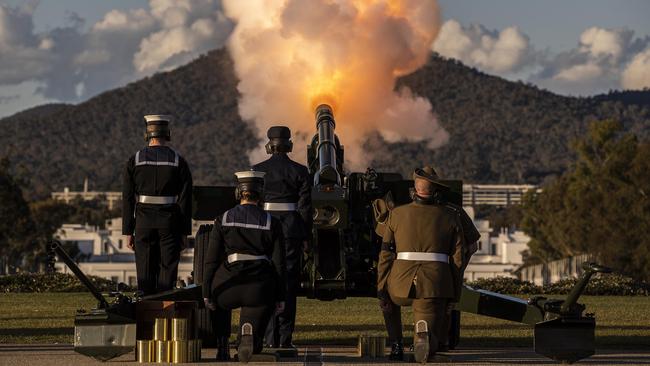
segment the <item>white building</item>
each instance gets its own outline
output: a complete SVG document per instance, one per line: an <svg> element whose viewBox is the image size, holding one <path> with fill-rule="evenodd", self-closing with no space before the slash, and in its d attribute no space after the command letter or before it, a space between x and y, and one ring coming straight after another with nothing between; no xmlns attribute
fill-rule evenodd
<svg viewBox="0 0 650 366"><path fill-rule="evenodd" d="M506 206L521 203L524 194L530 190L542 191L537 186L531 185L493 185L471 184L463 184L463 205L468 207L478 205ZM114 208L116 204L120 202L122 198L122 193L118 191L90 191L88 179L84 179L83 191L72 191L66 186L63 191L51 193L52 198L69 203L78 196L85 200L89 200L101 198L105 199L109 209Z"/></svg>
<svg viewBox="0 0 650 366"><path fill-rule="evenodd" d="M473 220L481 235L479 242L479 247L476 253L472 257L464 275L465 280L470 281L482 278L490 278L499 276L516 277L513 273L523 262L522 254L528 247L529 237L521 231L516 231L511 233L504 229L500 232L498 236L492 236L492 229L487 220ZM466 207L468 213L473 218L473 209Z"/></svg>
<svg viewBox="0 0 650 366"><path fill-rule="evenodd" d="M117 282L123 282L132 286L136 285L136 274L134 253L127 247L124 236L121 234L122 218L115 218L106 222L106 229L77 224L64 224L55 235L63 242L72 242L77 244L81 252L78 258L79 266L84 273L111 279ZM482 278L490 278L499 276L516 277L513 273L523 262L522 254L528 247L529 237L521 231L509 232L505 229L494 236L488 220L473 220L481 235L478 250L472 257L464 275L467 282ZM182 279L187 283L191 275L193 264L193 248L188 248L182 252L178 275ZM67 273L72 273L63 262L56 262L57 270ZM193 221L193 235L197 231L199 226L207 222ZM474 218L474 210L470 207L464 207L470 216Z"/></svg>
<svg viewBox="0 0 650 366"><path fill-rule="evenodd" d="M63 191L51 193L51 197L56 200L59 200L69 204L73 200L79 197L84 200L105 199L108 209L111 210L122 200L122 193L117 191L89 191L89 183L87 178L84 180L83 191L70 191L69 187L65 187Z"/></svg>
<svg viewBox="0 0 650 366"><path fill-rule="evenodd" d="M520 204L525 194L531 190L542 191L537 186L531 185L495 185L473 184L463 184L463 206L487 205L498 206L507 206L515 204Z"/></svg>
<svg viewBox="0 0 650 366"><path fill-rule="evenodd" d="M75 224L65 224L54 234L62 243L76 243L81 253L74 259L77 260L80 268L85 274L107 278L117 282L123 282L134 287L137 283L134 252L127 245L121 231L122 227L122 221L120 217L106 221L106 229L101 229L87 225ZM193 267L193 248L189 248L182 251L178 271L178 277L188 283ZM65 273L73 273L63 262L57 261L55 266L58 271ZM193 222L193 232L195 233L201 222Z"/></svg>

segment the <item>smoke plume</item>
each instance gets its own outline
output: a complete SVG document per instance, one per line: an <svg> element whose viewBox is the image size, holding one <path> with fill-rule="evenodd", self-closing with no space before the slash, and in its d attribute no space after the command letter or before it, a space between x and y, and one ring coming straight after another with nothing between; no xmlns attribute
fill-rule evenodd
<svg viewBox="0 0 650 366"><path fill-rule="evenodd" d="M337 123L336 132L346 149L346 161L355 169L364 169L369 159L361 147L367 133L377 131L389 142L426 140L432 149L446 143L449 135L438 124L426 99L413 96L408 89L395 90L396 79L417 69L427 61L431 47L440 27L438 6L435 0L277 0L224 0L224 13L237 24L228 41L228 45L240 83L238 87L241 94L239 110L243 119L254 123L261 140L266 141L265 132L272 125L283 124L291 127L294 137L294 159L305 162L305 147L315 132L314 109L318 104L325 103L332 105ZM265 158L261 147L250 154L251 163Z"/></svg>

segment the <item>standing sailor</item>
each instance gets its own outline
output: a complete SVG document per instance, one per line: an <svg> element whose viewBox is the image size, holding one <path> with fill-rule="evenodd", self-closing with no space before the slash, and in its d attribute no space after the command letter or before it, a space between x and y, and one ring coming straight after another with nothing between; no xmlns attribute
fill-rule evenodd
<svg viewBox="0 0 650 366"><path fill-rule="evenodd" d="M263 335L268 323L274 312L281 312L284 307L284 300L286 289L286 261L281 223L260 207L264 183L264 173L255 171L236 172L238 183L236 191L240 204L221 215L215 221L204 263L203 297L207 307L218 312L222 312L241 307L238 357L241 362L248 362L254 353L260 353L263 347ZM227 332L228 328L220 327L216 330L218 349L217 360L229 360Z"/></svg>
<svg viewBox="0 0 650 366"><path fill-rule="evenodd" d="M448 301L459 300L462 284L461 271L464 267L464 239L459 213L436 201L437 192L448 188L439 179L433 168L427 167L414 171L415 190L414 203L397 207L391 211L383 229L383 242L378 265L378 295L382 309L389 312L392 304L413 307L415 327L414 334L414 353L416 361L424 363L434 357L438 347L438 341L444 337Z"/></svg>
<svg viewBox="0 0 650 366"><path fill-rule="evenodd" d="M191 208L192 176L187 163L176 151L165 145L170 139L169 124L173 118L168 115L145 115L146 130L145 137L149 145L134 154L127 162L123 178L123 192L122 231L127 237L127 244L135 253L138 289L146 295L172 289L176 281L180 254L184 246L186 236L191 234Z"/></svg>
<svg viewBox="0 0 650 366"><path fill-rule="evenodd" d="M311 198L311 179L306 167L290 159L286 154L292 151L291 132L287 126L274 126L268 129L267 136L270 140L266 145L266 152L272 155L269 159L254 166L253 170L265 172L264 209L270 213L281 222L284 236L287 264L287 286L286 305L284 311L273 318L268 327L265 338L265 344L270 347L293 348L292 335L295 327L296 307L296 295L299 285L302 248L306 249L311 230L312 215Z"/></svg>

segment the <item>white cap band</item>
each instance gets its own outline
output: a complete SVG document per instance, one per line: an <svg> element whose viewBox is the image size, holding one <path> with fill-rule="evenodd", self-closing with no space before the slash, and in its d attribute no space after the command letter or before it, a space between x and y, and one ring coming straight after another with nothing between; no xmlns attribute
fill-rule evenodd
<svg viewBox="0 0 650 366"><path fill-rule="evenodd" d="M173 120L173 116L169 115L156 114L154 115L145 115L144 118L146 122L163 121L171 122Z"/></svg>
<svg viewBox="0 0 650 366"><path fill-rule="evenodd" d="M237 179L254 178L258 178L263 179L265 175L265 172L263 172L250 170L248 171L244 171L236 172L235 174L237 178Z"/></svg>

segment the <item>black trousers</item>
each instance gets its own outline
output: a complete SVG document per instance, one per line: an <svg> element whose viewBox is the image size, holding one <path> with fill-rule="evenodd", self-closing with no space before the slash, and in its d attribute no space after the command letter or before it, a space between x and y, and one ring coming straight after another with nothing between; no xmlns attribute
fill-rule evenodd
<svg viewBox="0 0 650 366"><path fill-rule="evenodd" d="M238 339L241 335L241 326L245 323L249 323L253 326L254 353L260 353L263 347L263 333L275 309L275 279L268 278L253 282L241 283L236 283L221 289L217 294L213 290L214 301L217 306L215 313L215 318L223 322L230 319L230 310L237 308L241 308L240 315L240 322L238 330ZM230 334L230 324L226 327L224 323L214 328L217 337L228 337Z"/></svg>
<svg viewBox="0 0 650 366"><path fill-rule="evenodd" d="M298 239L286 239L285 244L287 268L287 285L284 311L271 318L267 328L264 340L267 346L277 347L290 346L292 343L292 336L295 328L295 324L297 304L297 292L299 287L302 246L302 240Z"/></svg>
<svg viewBox="0 0 650 366"><path fill-rule="evenodd" d="M384 320L388 335L388 339L391 344L396 342L403 343L403 331L401 315L401 307L391 302L390 303L391 309L387 312L383 312Z"/></svg>
<svg viewBox="0 0 650 366"><path fill-rule="evenodd" d="M175 231L166 229L136 228L135 233L135 253L138 290L143 291L145 295L152 294L172 289L177 278L182 242L181 235Z"/></svg>

